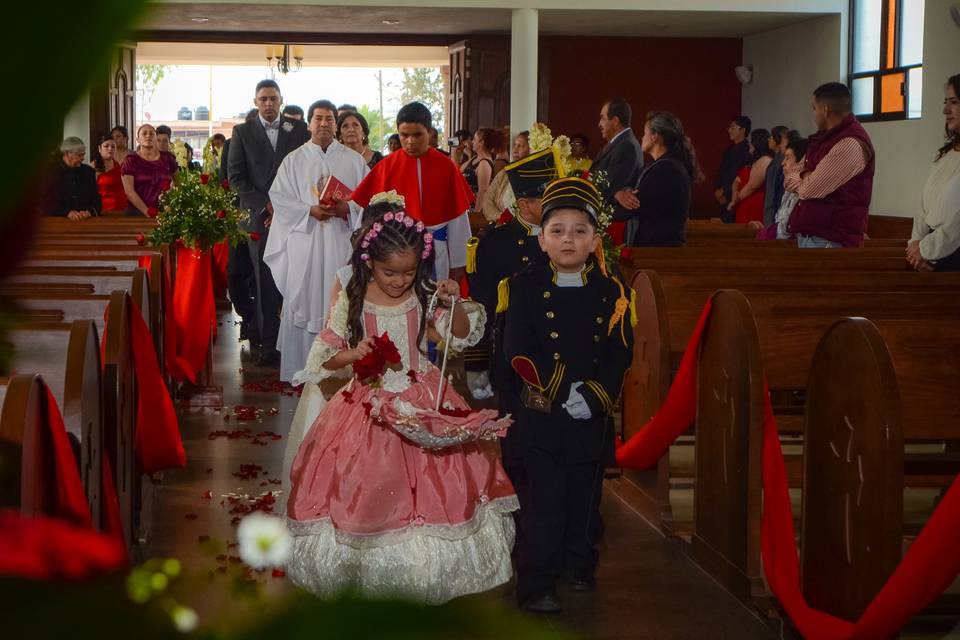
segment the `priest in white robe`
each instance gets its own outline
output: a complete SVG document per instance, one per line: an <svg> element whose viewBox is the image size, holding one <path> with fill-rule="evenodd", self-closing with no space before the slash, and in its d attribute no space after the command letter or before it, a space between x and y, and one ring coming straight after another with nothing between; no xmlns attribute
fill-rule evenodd
<svg viewBox="0 0 960 640"><path fill-rule="evenodd" d="M312 104L308 112L308 125L312 139L285 157L270 190L274 212L263 260L269 267L283 299L280 329L277 347L281 354L280 381L289 381L296 372L303 370L312 342L325 325L337 270L347 264L351 253L350 234L359 225L361 210L358 205L344 201L328 206L319 204L318 189L331 174L350 189L356 188L369 170L361 155L336 141L336 107L329 101L322 100Z"/></svg>

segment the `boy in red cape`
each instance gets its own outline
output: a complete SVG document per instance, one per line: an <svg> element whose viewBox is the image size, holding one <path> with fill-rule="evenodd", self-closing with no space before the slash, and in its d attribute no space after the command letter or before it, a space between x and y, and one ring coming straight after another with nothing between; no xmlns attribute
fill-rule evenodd
<svg viewBox="0 0 960 640"><path fill-rule="evenodd" d="M367 207L371 198L378 193L394 190L404 197L406 213L423 222L432 233L436 252L435 277L438 281L448 277L459 282L465 275L467 241L472 235L468 216L474 197L458 168L450 159L428 144L433 119L428 108L420 102L413 102L402 107L397 116L397 125L402 147L379 162L354 191L351 197L352 201L363 207Z"/></svg>

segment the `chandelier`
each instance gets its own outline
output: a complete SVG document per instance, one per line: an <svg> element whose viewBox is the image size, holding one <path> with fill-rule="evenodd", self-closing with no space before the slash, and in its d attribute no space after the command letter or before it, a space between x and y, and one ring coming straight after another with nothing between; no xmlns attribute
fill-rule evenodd
<svg viewBox="0 0 960 640"><path fill-rule="evenodd" d="M275 65L276 70L282 74L286 74L291 71L298 71L301 69L303 60L303 47L299 45L292 46L285 44L283 45L267 45L266 50L266 58L268 66L272 70Z"/></svg>

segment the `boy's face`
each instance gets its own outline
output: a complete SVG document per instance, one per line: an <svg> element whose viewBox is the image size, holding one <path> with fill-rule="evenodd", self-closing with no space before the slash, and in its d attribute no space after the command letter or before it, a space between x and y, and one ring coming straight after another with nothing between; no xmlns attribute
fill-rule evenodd
<svg viewBox="0 0 960 640"><path fill-rule="evenodd" d="M588 258L595 250L600 239L590 221L589 214L579 209L564 208L551 211L538 238L541 248L550 258L559 271L570 273L579 271L585 264Z"/></svg>

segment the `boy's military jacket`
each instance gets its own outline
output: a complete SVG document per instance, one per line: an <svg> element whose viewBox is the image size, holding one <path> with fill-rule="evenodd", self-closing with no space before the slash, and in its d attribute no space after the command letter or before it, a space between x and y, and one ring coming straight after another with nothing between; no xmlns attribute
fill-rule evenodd
<svg viewBox="0 0 960 640"><path fill-rule="evenodd" d="M482 239L472 238L468 247L468 263L467 267L471 298L484 305L488 317L487 338L491 337L498 300L498 285L502 279L510 277L531 265L544 263L546 258L539 245L538 238L530 224L516 216L510 221L488 231ZM489 368L489 343L485 341L465 354L465 359L470 363L476 361L478 365L474 370L484 370ZM495 374L492 379L497 383Z"/></svg>
<svg viewBox="0 0 960 640"><path fill-rule="evenodd" d="M499 360L509 365L515 392L527 391L547 400L549 413L528 408L529 403L519 409L515 425L511 428L509 450L522 454L528 447L546 448L569 462L594 461L612 462L613 450L612 414L618 401L625 373L632 359L635 306L631 293L617 279L604 275L592 257L581 274L583 287L557 287L557 273L551 262L531 267L500 285L499 325L504 328L497 342ZM573 419L562 405L569 399L571 385L583 382L578 389L593 414L586 420Z"/></svg>

